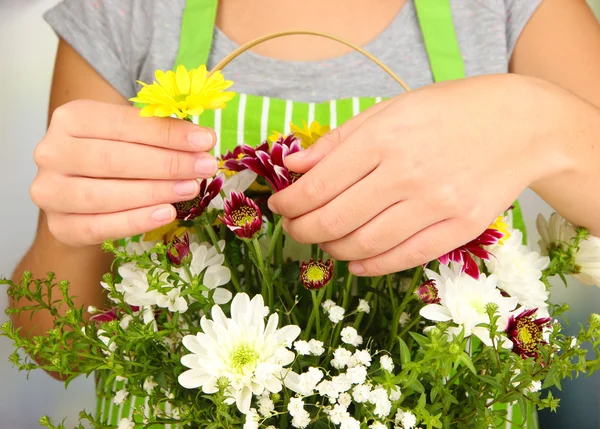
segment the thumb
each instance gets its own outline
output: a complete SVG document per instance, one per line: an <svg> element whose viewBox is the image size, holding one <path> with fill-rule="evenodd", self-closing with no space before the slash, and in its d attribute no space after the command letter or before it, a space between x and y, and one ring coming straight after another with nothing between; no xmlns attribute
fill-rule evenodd
<svg viewBox="0 0 600 429"><path fill-rule="evenodd" d="M343 140L340 128L337 128L324 135L308 148L292 154L285 158L285 164L288 169L297 173L305 173L313 167L328 154L341 144Z"/></svg>
<svg viewBox="0 0 600 429"><path fill-rule="evenodd" d="M330 131L317 140L314 144L307 149L297 152L286 157L285 162L286 167L292 171L302 174L307 172L338 146L342 144L362 123L372 116L392 103L394 99L389 99L376 104L346 122L341 126Z"/></svg>

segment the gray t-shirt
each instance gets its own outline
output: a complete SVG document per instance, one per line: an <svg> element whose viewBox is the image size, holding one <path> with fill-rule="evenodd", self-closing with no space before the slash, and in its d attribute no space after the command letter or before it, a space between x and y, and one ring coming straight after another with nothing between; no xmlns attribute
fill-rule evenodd
<svg viewBox="0 0 600 429"><path fill-rule="evenodd" d="M64 0L45 14L45 18L59 36L72 46L94 69L126 98L133 97L139 88L136 80L151 82L156 69L172 69L178 50L182 16L185 0ZM274 59L247 52L229 64L224 72L227 78L235 82L233 91L307 102L318 102L354 96L394 96L402 91L398 84L374 64L358 53L351 53L335 58L309 62L293 62ZM464 59L467 76L507 72L513 49L523 29L542 0L450 0L459 45ZM432 83L432 76L413 1L409 0L389 26L365 48L398 74L414 89ZM208 64L209 68L238 46L216 27Z"/></svg>

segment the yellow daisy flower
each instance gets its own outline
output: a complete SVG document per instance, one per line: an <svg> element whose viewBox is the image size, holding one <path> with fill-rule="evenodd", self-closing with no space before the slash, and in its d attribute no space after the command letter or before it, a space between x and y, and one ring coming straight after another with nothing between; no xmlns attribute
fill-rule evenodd
<svg viewBox="0 0 600 429"><path fill-rule="evenodd" d="M205 110L225 108L226 102L234 98L235 92L223 91L232 85L233 81L226 81L220 71L216 72L209 76L205 65L189 71L181 64L175 72L170 70L165 72L158 69L155 74L156 80L151 85L138 81L143 86L136 97L130 99L130 101L146 104L140 112L140 116L147 117L157 116L164 117L175 115L179 118L184 119L190 116L200 115Z"/></svg>
<svg viewBox="0 0 600 429"><path fill-rule="evenodd" d="M153 241L160 240L165 242L169 242L175 237L181 238L188 230L194 230L191 228L186 227L179 224L179 220L175 220L169 224L165 225L147 233L143 236L142 241Z"/></svg>
<svg viewBox="0 0 600 429"><path fill-rule="evenodd" d="M301 128L292 123L290 123L291 132L301 140L301 145L303 149L306 149L312 145L321 137L330 131L330 126L322 126L316 121L311 122L309 127L305 121L303 121L303 128ZM283 134L273 130L273 134L269 138L269 142L276 142Z"/></svg>
<svg viewBox="0 0 600 429"><path fill-rule="evenodd" d="M306 149L312 145L321 137L330 131L330 126L321 126L317 121L313 121L309 127L304 120L303 122L303 129L291 123L291 130L297 137L301 139L303 149Z"/></svg>
<svg viewBox="0 0 600 429"><path fill-rule="evenodd" d="M509 225L505 222L502 216L498 216L495 220L489 227L489 229L493 229L498 231L502 233L503 237L498 241L498 244L504 244L504 243L510 236L510 229Z"/></svg>

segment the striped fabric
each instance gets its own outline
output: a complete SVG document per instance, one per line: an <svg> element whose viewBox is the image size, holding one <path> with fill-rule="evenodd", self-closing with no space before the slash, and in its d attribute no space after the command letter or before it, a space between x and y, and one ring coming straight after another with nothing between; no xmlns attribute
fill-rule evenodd
<svg viewBox="0 0 600 429"><path fill-rule="evenodd" d="M290 134L290 122L301 127L304 120L309 125L314 119L323 126L328 125L333 129L382 100L380 97L357 97L320 103L307 103L243 94L238 94L228 104L226 110L206 111L199 117L192 118L194 123L215 129L217 140L214 152L215 156L219 156L241 144L256 146L264 141L274 132ZM144 415L154 415L154 410L150 410L144 398L128 397L123 404L117 405L113 402L114 394L124 386L123 382L116 382L109 388L105 388L102 383L98 383L98 399L97 412L108 426L116 427L121 419L126 418L133 419L134 408L139 415L144 409ZM499 403L494 410L507 410L512 424L499 425L497 429L537 428L537 420L533 411L530 416L529 426L523 421L519 407L509 407ZM171 429L171 425L153 425L152 429L164 428ZM167 404L160 409L168 414L171 407ZM142 418L135 418L136 423L141 423ZM367 147L364 154L368 154Z"/></svg>
<svg viewBox="0 0 600 429"><path fill-rule="evenodd" d="M274 131L286 134L290 133L290 123L301 126L304 120L309 125L314 119L322 125L329 125L332 129L380 101L380 97L360 98L356 97L321 103L305 103L244 94L239 94L229 102L226 110L206 111L199 117L194 118L194 123L213 128L217 136L217 141L214 152L217 156L235 148L236 145L247 144L256 146L267 139Z"/></svg>

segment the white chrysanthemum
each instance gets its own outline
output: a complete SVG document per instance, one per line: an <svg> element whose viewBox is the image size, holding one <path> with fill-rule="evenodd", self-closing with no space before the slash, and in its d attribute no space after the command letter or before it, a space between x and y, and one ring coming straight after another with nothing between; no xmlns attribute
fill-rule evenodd
<svg viewBox="0 0 600 429"><path fill-rule="evenodd" d="M563 218L557 213L553 213L548 221L540 214L537 219L537 227L541 238L539 244L543 255L548 255L551 248L559 247L565 249L568 247L572 239L576 234L576 229L567 220ZM600 286L600 238L588 235L587 239L583 240L579 243L579 249L575 257L575 263L580 272L571 274L577 279L586 284Z"/></svg>
<svg viewBox="0 0 600 429"><path fill-rule="evenodd" d="M544 283L540 280L542 276L542 272L550 262L547 256L542 257L536 252L532 251L522 243L523 238L520 230L512 230L509 237L502 243L489 247L489 251L495 256L485 262L488 270L498 278L498 287L513 297L517 298L519 304L525 309L537 308L539 317L548 317L548 301L549 294Z"/></svg>
<svg viewBox="0 0 600 429"><path fill-rule="evenodd" d="M112 338L105 329L98 329L97 332L97 336L100 341L108 348L108 351L104 350L103 349L104 354L108 355L112 353L116 350L117 346L117 345L113 340L112 342Z"/></svg>
<svg viewBox="0 0 600 429"><path fill-rule="evenodd" d="M369 302L363 299L359 299L359 304L357 308L357 312L369 313L370 311L370 307Z"/></svg>
<svg viewBox="0 0 600 429"><path fill-rule="evenodd" d="M156 303L158 307L165 308L172 312L180 312L182 313L188 310L188 304L185 298L181 296L181 292L180 288L175 287L165 294L160 294L157 296Z"/></svg>
<svg viewBox="0 0 600 429"><path fill-rule="evenodd" d="M114 404L115 404L119 405L124 403L129 394L129 392L125 389L121 389L115 393L115 395L113 399Z"/></svg>
<svg viewBox="0 0 600 429"><path fill-rule="evenodd" d="M351 345L356 347L362 344L363 340L362 336L358 335L358 333L356 329L350 326L346 326L341 331L341 338L344 343Z"/></svg>
<svg viewBox="0 0 600 429"><path fill-rule="evenodd" d="M394 365L393 361L391 357L387 355L382 355L380 358L380 364L381 368L390 373L392 373L394 369Z"/></svg>
<svg viewBox="0 0 600 429"><path fill-rule="evenodd" d="M310 349L310 353L315 356L321 356L324 352L325 351L324 347L324 343L321 341L313 339L311 339L308 344L309 344Z"/></svg>
<svg viewBox="0 0 600 429"><path fill-rule="evenodd" d="M540 239L538 243L541 249L542 255L548 256L551 248L558 247L567 248L570 243L572 238L576 235L576 230L569 222L557 213L552 213L548 222L542 214L538 214L536 221L537 229L540 235Z"/></svg>
<svg viewBox="0 0 600 429"><path fill-rule="evenodd" d="M343 320L345 312L344 308L340 306L335 305L329 309L328 312L328 316L330 321L334 323L338 323Z"/></svg>
<svg viewBox="0 0 600 429"><path fill-rule="evenodd" d="M135 263L129 262L121 265L118 270L119 274L122 279L121 283L115 285L115 289L119 292L123 293L124 301L131 306L139 306L139 307L156 305L157 298L161 294L157 289L149 290L148 275L147 271L139 267ZM160 275L160 280L166 281L168 274L164 273ZM106 288L108 288L106 284L102 285Z"/></svg>
<svg viewBox="0 0 600 429"><path fill-rule="evenodd" d="M227 318L219 306L214 305L211 312L212 320L202 317L201 322L202 332L194 336L190 335L183 337L183 345L193 353L182 357L181 363L190 369L179 376L179 383L186 388L196 388L201 387L205 394L218 392L217 382L221 377L229 382L227 392L235 401L239 410L244 413L248 413L252 395L260 395L266 390L274 394L282 390L282 382L287 372L284 367L293 362L295 355L292 351L287 349L300 334L300 327L291 325L278 329L278 314L271 314L265 327L265 318L269 313L260 294L251 299L244 293L238 293L234 298L231 305L231 318Z"/></svg>
<svg viewBox="0 0 600 429"><path fill-rule="evenodd" d="M213 198L209 204L209 208L213 208L219 210L223 210L224 202L223 193L227 199L231 196L232 191L244 192L256 181L257 174L252 171L247 169L228 176L229 175L223 175L223 185L220 193Z"/></svg>
<svg viewBox="0 0 600 429"><path fill-rule="evenodd" d="M190 243L190 252L192 255L192 260L189 267L190 271L193 276L198 276L203 273L203 285L212 291L215 304L225 304L231 300L232 295L229 290L219 287L228 283L231 278L231 274L228 268L223 266L224 260L224 255L217 250L214 246L210 246L206 243ZM182 268L175 269L185 281L190 281L187 271ZM224 249L225 242L221 240L218 244L221 251ZM209 297L209 292L204 290L203 295Z"/></svg>
<svg viewBox="0 0 600 429"><path fill-rule="evenodd" d="M491 345L489 329L479 325L491 323L486 310L486 306L491 303L496 304L498 308L497 312L500 316L498 330L504 330L508 322L509 314L517 305L517 299L513 297L503 297L497 286L497 279L495 275L486 276L482 273L478 280L466 275L457 275L451 268L441 265L439 274L427 269L427 276L436 281L440 303L427 305L420 310L421 316L432 321L443 322L451 321L459 326L447 328L450 335L457 335L464 329L465 338L474 335L487 345Z"/></svg>
<svg viewBox="0 0 600 429"><path fill-rule="evenodd" d="M119 421L117 429L134 429L135 426L133 421L127 418L123 418Z"/></svg>
<svg viewBox="0 0 600 429"><path fill-rule="evenodd" d="M143 237L140 237L139 241L133 242L135 241L129 240L123 250L130 255L141 255L151 250L159 242L158 240L150 241L144 241Z"/></svg>
<svg viewBox="0 0 600 429"><path fill-rule="evenodd" d="M294 343L294 348L298 354L303 355L310 355L311 351L309 343L303 340L299 340Z"/></svg>

